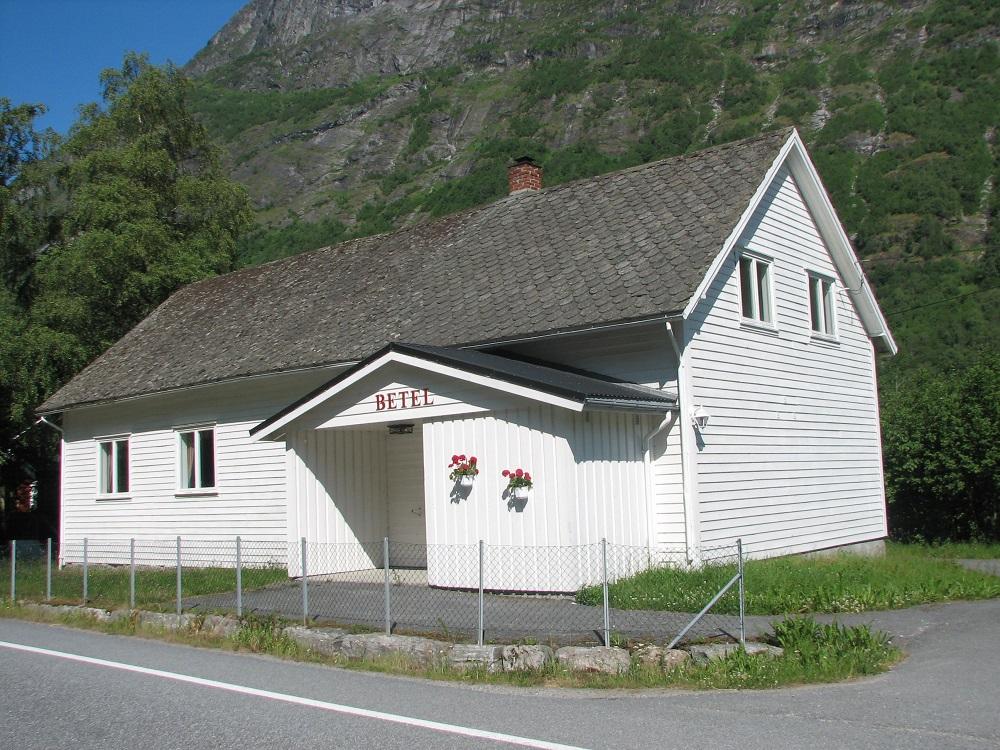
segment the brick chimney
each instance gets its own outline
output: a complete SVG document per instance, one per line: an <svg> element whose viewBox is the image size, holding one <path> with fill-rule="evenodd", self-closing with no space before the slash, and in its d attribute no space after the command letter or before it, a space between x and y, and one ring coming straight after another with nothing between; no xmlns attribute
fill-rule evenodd
<svg viewBox="0 0 1000 750"><path fill-rule="evenodd" d="M508 168L509 192L513 194L526 190L539 190L542 186L542 169L529 156L522 156L514 161Z"/></svg>

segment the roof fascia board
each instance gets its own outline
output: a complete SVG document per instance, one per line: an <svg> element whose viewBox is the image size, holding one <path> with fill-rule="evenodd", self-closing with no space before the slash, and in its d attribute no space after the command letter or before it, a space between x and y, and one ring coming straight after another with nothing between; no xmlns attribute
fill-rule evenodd
<svg viewBox="0 0 1000 750"><path fill-rule="evenodd" d="M766 172L764 177L739 220L725 241L721 250L716 256L695 292L690 299L683 312L682 318L686 320L692 315L697 305L706 298L711 285L721 270L730 253L743 233L750 220L766 194L768 188L794 145L797 132L793 131Z"/></svg>
<svg viewBox="0 0 1000 750"><path fill-rule="evenodd" d="M817 226L846 285L846 290L866 329L867 333L881 350L896 355L898 348L845 230L837 215L830 199L797 131L794 131L791 140L795 147L788 157L788 167L799 188Z"/></svg>
<svg viewBox="0 0 1000 750"><path fill-rule="evenodd" d="M252 441L266 440L279 433L291 422L307 413L386 365L390 363L398 363L478 385L484 387L579 412L584 409L584 402L566 398L447 365L390 349L355 370L336 380L310 398L257 433L251 432Z"/></svg>

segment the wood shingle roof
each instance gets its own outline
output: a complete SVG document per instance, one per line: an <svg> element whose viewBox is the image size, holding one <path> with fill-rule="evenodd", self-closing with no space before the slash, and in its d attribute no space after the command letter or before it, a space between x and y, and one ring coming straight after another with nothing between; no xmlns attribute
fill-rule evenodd
<svg viewBox="0 0 1000 750"><path fill-rule="evenodd" d="M687 304L791 133L781 131L550 188L513 194L490 205L382 235L358 239L191 284L181 289L38 408L41 413L240 377L359 360L394 340L440 346L458 346L678 313Z"/></svg>

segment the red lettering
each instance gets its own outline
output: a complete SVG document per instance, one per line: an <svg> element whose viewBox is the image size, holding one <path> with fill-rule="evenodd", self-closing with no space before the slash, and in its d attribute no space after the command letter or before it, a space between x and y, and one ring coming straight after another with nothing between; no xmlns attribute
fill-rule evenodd
<svg viewBox="0 0 1000 750"><path fill-rule="evenodd" d="M407 408L407 404L406 400L407 398L408 392L404 390L405 391L400 391L398 395L399 395L401 404L401 408Z"/></svg>
<svg viewBox="0 0 1000 750"><path fill-rule="evenodd" d="M386 403L385 398L383 394L376 394L375 397L376 403L376 407L377 411L383 411L386 407Z"/></svg>
<svg viewBox="0 0 1000 750"><path fill-rule="evenodd" d="M420 405L419 399L421 394L419 390L414 389L409 392L411 401L411 405L414 407L419 407Z"/></svg>
<svg viewBox="0 0 1000 750"><path fill-rule="evenodd" d="M429 395L429 389L424 388L423 393L423 405L432 405L433 401Z"/></svg>
<svg viewBox="0 0 1000 750"><path fill-rule="evenodd" d="M388 409L396 409L397 407L395 400L395 394L389 393L387 395Z"/></svg>

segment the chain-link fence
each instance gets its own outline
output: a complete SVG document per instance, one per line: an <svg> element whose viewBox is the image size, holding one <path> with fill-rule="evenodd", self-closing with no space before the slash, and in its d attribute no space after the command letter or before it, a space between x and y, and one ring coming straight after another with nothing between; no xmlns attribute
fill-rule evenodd
<svg viewBox="0 0 1000 750"><path fill-rule="evenodd" d="M698 550L659 550L601 542L587 545L518 547L480 543L465 545L417 545L385 540L348 544L240 540L176 539L81 539L65 543L57 554L50 544L37 547L13 542L3 566L12 599L88 604L93 606L187 612L274 615L288 619L390 633L431 635L457 641L569 643L669 642L720 635L743 638L743 555L739 544Z"/></svg>

